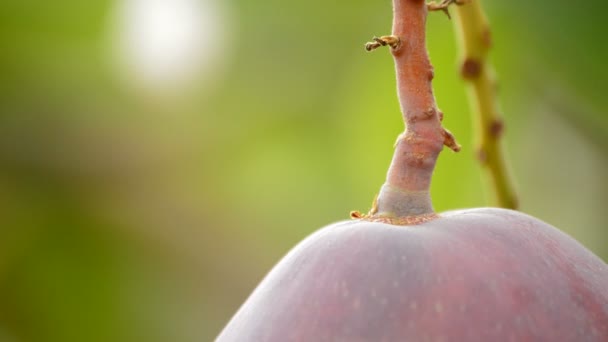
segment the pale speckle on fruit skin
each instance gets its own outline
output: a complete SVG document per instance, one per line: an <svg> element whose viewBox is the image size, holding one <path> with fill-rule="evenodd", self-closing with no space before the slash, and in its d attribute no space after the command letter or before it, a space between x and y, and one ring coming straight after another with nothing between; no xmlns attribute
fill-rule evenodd
<svg viewBox="0 0 608 342"><path fill-rule="evenodd" d="M392 284L394 288L398 288L400 286L399 282L395 280Z"/></svg>
<svg viewBox="0 0 608 342"><path fill-rule="evenodd" d="M341 293L344 298L350 297L349 296L350 292L347 283L345 281L341 281L343 282L340 282L340 286L342 290Z"/></svg>
<svg viewBox="0 0 608 342"><path fill-rule="evenodd" d="M348 325L344 325L342 330L344 335L348 336L351 335L352 331L352 330Z"/></svg>
<svg viewBox="0 0 608 342"><path fill-rule="evenodd" d="M443 312L443 306L441 302L439 301L437 301L434 306L436 312L440 314L441 313Z"/></svg>
<svg viewBox="0 0 608 342"><path fill-rule="evenodd" d="M361 306L361 302L359 297L356 297L353 302L353 307L355 310L359 310Z"/></svg>
<svg viewBox="0 0 608 342"><path fill-rule="evenodd" d="M410 306L410 309L415 311L417 308L417 303L418 302L414 301L412 303L411 301L409 308Z"/></svg>
<svg viewBox="0 0 608 342"><path fill-rule="evenodd" d="M516 315L514 319L516 324L519 325L522 323L523 319L524 318L520 315Z"/></svg>
<svg viewBox="0 0 608 342"><path fill-rule="evenodd" d="M436 336L434 340L432 341L437 342L442 342L447 341L447 338L444 336Z"/></svg>

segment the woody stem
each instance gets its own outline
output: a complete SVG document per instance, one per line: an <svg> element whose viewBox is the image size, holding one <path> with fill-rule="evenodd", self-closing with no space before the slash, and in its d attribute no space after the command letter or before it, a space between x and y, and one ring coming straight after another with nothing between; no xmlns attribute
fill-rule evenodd
<svg viewBox="0 0 608 342"><path fill-rule="evenodd" d="M442 115L437 108L432 88L433 70L426 49L426 30L427 7L424 0L393 0L394 15L392 35L398 37L400 42L399 47L391 50L396 68L398 97L406 129L397 141L393 158L389 169L386 181L381 190L377 200L377 211L373 216L387 219L430 214L434 212L430 196L430 182L437 158L444 144L456 151L460 148L456 143L452 135L441 126Z"/></svg>

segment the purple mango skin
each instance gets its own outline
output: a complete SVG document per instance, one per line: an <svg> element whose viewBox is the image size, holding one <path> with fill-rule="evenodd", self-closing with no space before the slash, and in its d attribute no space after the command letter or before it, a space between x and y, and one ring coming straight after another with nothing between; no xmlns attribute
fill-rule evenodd
<svg viewBox="0 0 608 342"><path fill-rule="evenodd" d="M608 341L608 265L573 239L550 225L530 216L515 211L491 208L481 208L442 213L438 219L414 226L399 226L361 221L350 221L333 224L318 231L296 246L266 277L223 330L216 341L500 341Z"/></svg>

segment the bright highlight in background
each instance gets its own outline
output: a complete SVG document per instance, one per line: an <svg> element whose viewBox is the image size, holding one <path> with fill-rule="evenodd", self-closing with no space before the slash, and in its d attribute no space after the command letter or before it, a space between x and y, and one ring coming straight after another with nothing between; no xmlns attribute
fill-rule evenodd
<svg viewBox="0 0 608 342"><path fill-rule="evenodd" d="M118 54L120 64L126 71L128 76L136 82L135 86L156 90L180 90L190 85L199 78L204 78L215 66L219 60L225 39L221 14L216 3L211 0L121 0L115 11L113 28L115 35L113 41L115 50Z"/></svg>

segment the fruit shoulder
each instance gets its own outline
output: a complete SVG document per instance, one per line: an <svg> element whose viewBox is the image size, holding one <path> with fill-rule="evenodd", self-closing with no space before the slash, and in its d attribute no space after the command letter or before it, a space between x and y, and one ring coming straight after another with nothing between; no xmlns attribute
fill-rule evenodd
<svg viewBox="0 0 608 342"><path fill-rule="evenodd" d="M482 208L442 213L439 218L416 226L395 226L361 220L337 223L319 230L294 248L267 276L220 335L219 341L254 340L258 341L389 340L435 340L447 337L451 340L493 340L497 339L599 341L608 339L608 266L576 241L548 224L525 214L505 209Z"/></svg>

